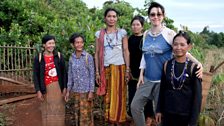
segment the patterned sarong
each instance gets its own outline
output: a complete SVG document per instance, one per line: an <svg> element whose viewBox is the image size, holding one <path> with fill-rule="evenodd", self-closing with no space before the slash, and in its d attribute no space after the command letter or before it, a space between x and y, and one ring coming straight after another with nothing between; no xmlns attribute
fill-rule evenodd
<svg viewBox="0 0 224 126"><path fill-rule="evenodd" d="M53 82L46 87L47 92L44 96L44 101L41 106L42 120L42 126L65 126L65 109L64 100L59 86L58 82Z"/></svg>
<svg viewBox="0 0 224 126"><path fill-rule="evenodd" d="M105 106L105 120L111 123L122 123L126 121L126 99L127 87L125 81L125 65L121 65L117 66L113 65L109 65L111 66L105 68L106 74L107 87L106 88L106 94L104 98Z"/></svg>
<svg viewBox="0 0 224 126"><path fill-rule="evenodd" d="M75 126L94 126L93 115L92 111L93 103L92 101L88 101L88 93L72 93L71 96L72 94L72 99L70 100L74 100L74 104L73 109L74 112L75 124L76 122Z"/></svg>

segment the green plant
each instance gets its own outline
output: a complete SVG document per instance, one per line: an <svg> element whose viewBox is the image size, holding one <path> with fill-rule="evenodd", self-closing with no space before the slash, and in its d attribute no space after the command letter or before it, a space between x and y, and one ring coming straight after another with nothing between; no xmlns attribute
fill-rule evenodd
<svg viewBox="0 0 224 126"><path fill-rule="evenodd" d="M214 76L212 81L214 85L215 84L220 84L224 83L224 73L220 73L220 74Z"/></svg>
<svg viewBox="0 0 224 126"><path fill-rule="evenodd" d="M198 126L215 126L215 122L210 116L205 114L201 114L199 118L198 124L200 125Z"/></svg>
<svg viewBox="0 0 224 126"><path fill-rule="evenodd" d="M6 126L6 121L5 117L3 113L0 113L0 126Z"/></svg>

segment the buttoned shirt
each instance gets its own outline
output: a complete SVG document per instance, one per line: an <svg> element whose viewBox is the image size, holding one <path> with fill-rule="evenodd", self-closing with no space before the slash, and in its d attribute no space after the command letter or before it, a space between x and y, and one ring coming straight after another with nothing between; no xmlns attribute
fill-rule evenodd
<svg viewBox="0 0 224 126"><path fill-rule="evenodd" d="M84 50L81 54L81 56L79 57L76 56L75 52L73 53L72 54L69 60L68 77L68 90L74 92L83 93L90 92L94 92L95 78L95 73L94 66L93 57L85 51Z"/></svg>

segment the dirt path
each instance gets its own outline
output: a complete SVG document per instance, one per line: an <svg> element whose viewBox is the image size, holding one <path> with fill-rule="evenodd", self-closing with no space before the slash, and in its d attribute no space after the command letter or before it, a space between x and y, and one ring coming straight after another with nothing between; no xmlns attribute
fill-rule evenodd
<svg viewBox="0 0 224 126"><path fill-rule="evenodd" d="M38 109L40 104L39 103L36 98L32 99L26 100L20 102L14 103L7 105L1 106L0 111L2 111L6 114L6 118L8 126L42 126L40 125L41 119L41 114L39 109Z"/></svg>
<svg viewBox="0 0 224 126"><path fill-rule="evenodd" d="M6 116L7 126L41 126L41 121L42 121L41 117L41 113L39 108L40 104L40 102L36 99L38 98L32 98L34 99L30 99L19 102L8 104L9 105L0 106L0 111L4 113ZM103 121L103 118L100 119L98 115L95 112L94 121L95 126L103 126L108 125ZM66 115L66 126L74 126L74 121L72 121L72 119L71 115L67 114ZM129 126L129 124L128 122L124 124L125 126ZM70 110L71 109L67 110L70 111Z"/></svg>

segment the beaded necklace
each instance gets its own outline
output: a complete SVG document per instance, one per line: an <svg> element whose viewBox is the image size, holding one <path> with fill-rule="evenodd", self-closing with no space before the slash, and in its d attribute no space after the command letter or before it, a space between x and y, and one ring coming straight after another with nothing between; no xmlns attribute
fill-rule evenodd
<svg viewBox="0 0 224 126"><path fill-rule="evenodd" d="M108 34L106 28L105 30L106 36L106 40L108 45L112 50L116 44L117 46L118 36L118 31L116 28L116 32L115 35L111 34L114 36L110 37L109 34L109 32ZM116 41L115 45L112 45L112 42L115 38L116 36Z"/></svg>
<svg viewBox="0 0 224 126"><path fill-rule="evenodd" d="M161 27L158 32L153 32L151 28L150 31L150 32L153 38L154 41L158 35L160 35L164 28L164 26L161 26Z"/></svg>
<svg viewBox="0 0 224 126"><path fill-rule="evenodd" d="M183 70L180 76L178 77L176 77L175 72L175 60L172 60L171 77L171 84L174 90L181 90L183 86L186 79L187 70L188 60L189 62L188 58L186 58L185 65Z"/></svg>

